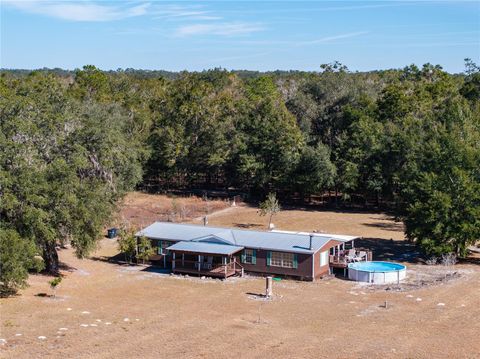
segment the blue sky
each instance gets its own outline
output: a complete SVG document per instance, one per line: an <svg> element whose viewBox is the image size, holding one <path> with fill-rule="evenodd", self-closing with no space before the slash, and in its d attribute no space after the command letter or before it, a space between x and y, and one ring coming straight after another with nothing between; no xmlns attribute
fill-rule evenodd
<svg viewBox="0 0 480 359"><path fill-rule="evenodd" d="M352 70L365 70L399 68L414 63L418 65L428 62L441 65L449 72L463 72L463 59L467 56L480 63L480 1L252 1L47 1L1 0L0 68L26 68L57 67L72 69L88 64L93 64L103 69L131 68L177 70L199 70L217 67L232 69L269 70L319 70L319 65L337 60L345 64Z"/></svg>

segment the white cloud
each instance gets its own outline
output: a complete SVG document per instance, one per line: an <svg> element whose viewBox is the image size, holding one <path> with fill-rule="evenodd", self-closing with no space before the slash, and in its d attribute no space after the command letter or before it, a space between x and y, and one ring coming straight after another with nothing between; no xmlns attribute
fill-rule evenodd
<svg viewBox="0 0 480 359"><path fill-rule="evenodd" d="M236 41L237 44L248 45L268 46L271 45L294 46L305 46L326 43L334 43L338 40L356 37L366 34L371 33L368 31L359 31L357 32L353 32L335 35L309 40L300 41L290 40L244 40ZM222 40L221 42L226 42Z"/></svg>
<svg viewBox="0 0 480 359"><path fill-rule="evenodd" d="M236 23L216 23L204 24L200 23L181 26L176 30L176 35L184 37L184 36L201 35L212 35L229 36L247 34L260 31L264 29L264 27L258 24L248 23Z"/></svg>
<svg viewBox="0 0 480 359"><path fill-rule="evenodd" d="M298 45L310 45L324 43L328 43L333 42L336 40L350 38L360 36L369 33L368 31L360 31L358 32L354 32L342 34L331 36L321 38L313 40L299 42Z"/></svg>
<svg viewBox="0 0 480 359"><path fill-rule="evenodd" d="M133 6L124 6L102 5L90 2L81 2L77 3L56 1L38 1L40 0L28 1L3 0L2 3L6 5L26 12L48 16L70 21L87 22L94 22L111 21L145 15L150 5L149 3L145 3Z"/></svg>
<svg viewBox="0 0 480 359"><path fill-rule="evenodd" d="M212 11L198 10L193 10L189 8L174 6L176 7L163 7L159 9L154 11L155 16L154 19L174 19L179 20L183 19L198 20L218 20L222 19L221 17L212 15Z"/></svg>

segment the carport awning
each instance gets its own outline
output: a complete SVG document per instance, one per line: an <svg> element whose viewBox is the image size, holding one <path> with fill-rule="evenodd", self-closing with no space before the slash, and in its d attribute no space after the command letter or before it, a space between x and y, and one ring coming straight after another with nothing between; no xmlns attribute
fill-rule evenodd
<svg viewBox="0 0 480 359"><path fill-rule="evenodd" d="M167 250L183 252L198 253L214 254L223 255L231 255L240 251L244 249L244 247L224 244L210 243L200 242L182 241L168 247Z"/></svg>

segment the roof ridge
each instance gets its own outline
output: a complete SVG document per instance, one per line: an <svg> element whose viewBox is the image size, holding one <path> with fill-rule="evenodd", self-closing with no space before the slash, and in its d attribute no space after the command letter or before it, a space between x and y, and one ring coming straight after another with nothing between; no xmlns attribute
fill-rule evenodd
<svg viewBox="0 0 480 359"><path fill-rule="evenodd" d="M309 237L309 234L301 234L297 232L290 233L288 232L281 232L265 231L245 229L230 227L223 227L207 226L203 226L199 224L191 223L178 223L159 221L154 222L156 223L165 224L178 225L182 225L192 227L203 227L208 228L213 230L218 229L218 230L231 231L233 236L234 231L245 232L263 233L276 234L280 234L296 236L302 236ZM315 234L315 236L322 237L322 235L323 234ZM328 238L332 238L327 236L323 236L323 237Z"/></svg>

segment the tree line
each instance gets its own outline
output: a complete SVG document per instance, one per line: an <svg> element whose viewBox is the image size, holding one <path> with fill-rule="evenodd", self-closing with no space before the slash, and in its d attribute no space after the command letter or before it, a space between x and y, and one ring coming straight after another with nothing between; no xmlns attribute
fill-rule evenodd
<svg viewBox="0 0 480 359"><path fill-rule="evenodd" d="M433 65L409 66L403 69L360 73L350 71L340 63L322 65L320 72L277 72L263 73L217 69L196 73L123 70L104 72L90 65L78 70L2 71L0 78L0 239L3 273L18 273L25 278L28 269L44 267L53 273L59 268L56 246L71 243L80 258L93 250L102 227L109 219L122 195L137 186L149 190L208 188L242 191L260 199L274 191L282 199L306 201L330 194L338 207L371 204L388 208L404 221L408 238L417 241L429 256L452 251L465 256L468 246L480 237L480 71L476 64L467 59L465 73L452 75ZM2 287L10 280L2 275ZM14 259L9 253L19 253Z"/></svg>

